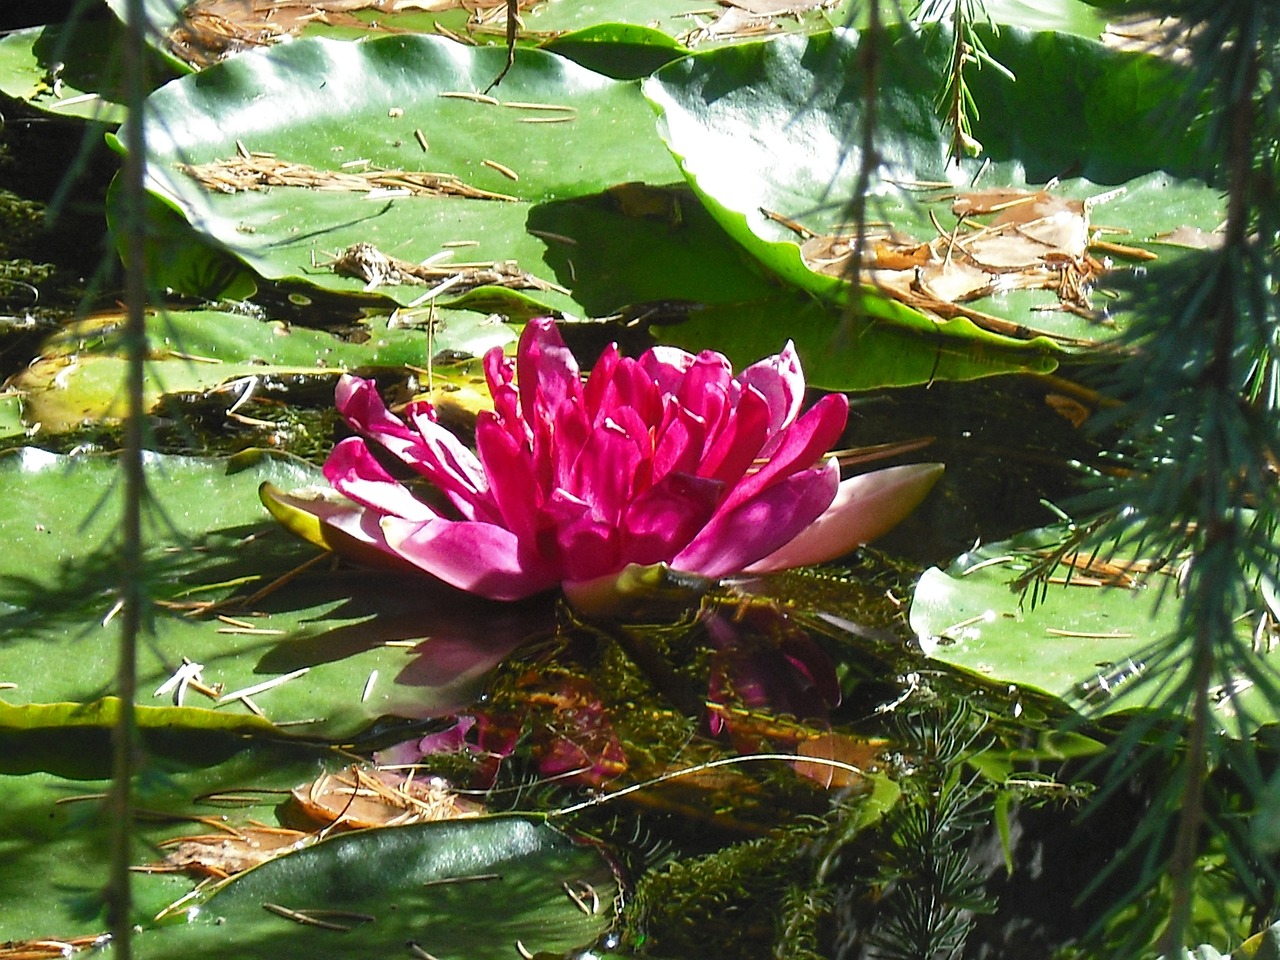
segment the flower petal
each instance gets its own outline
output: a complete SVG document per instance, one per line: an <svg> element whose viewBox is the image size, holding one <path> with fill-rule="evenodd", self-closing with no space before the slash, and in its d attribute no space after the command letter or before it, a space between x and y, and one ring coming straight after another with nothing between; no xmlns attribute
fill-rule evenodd
<svg viewBox="0 0 1280 960"><path fill-rule="evenodd" d="M484 471L476 457L447 430L435 422L434 411L429 404L419 404L411 409L413 428L387 410L373 381L345 375L340 380L335 394L338 411L352 427L441 488L469 519L495 520Z"/></svg>
<svg viewBox="0 0 1280 960"><path fill-rule="evenodd" d="M472 521L453 521L437 518L416 522L388 516L381 520L381 530L388 547L398 555L428 573L462 590L496 600L517 600L553 587L560 579L556 571L549 569L536 558L527 558L515 534L497 525Z"/></svg>
<svg viewBox="0 0 1280 960"><path fill-rule="evenodd" d="M761 573L824 562L841 556L888 531L914 510L941 476L945 466L939 463L925 463L893 467L853 477L841 483L837 494L830 506L817 520L776 551L746 568L744 572Z"/></svg>
<svg viewBox="0 0 1280 960"><path fill-rule="evenodd" d="M499 513L501 525L512 531L520 540L527 542L536 535L539 523L538 514L544 497L543 486L534 481L534 466L532 456L526 445L506 431L496 417L481 415L476 422L476 445L490 481L491 496Z"/></svg>
<svg viewBox="0 0 1280 960"><path fill-rule="evenodd" d="M411 565L399 557L387 546L379 525L380 515L328 489L311 489L288 492L278 489L268 482L259 487L259 499L276 520L290 532L320 547L367 566L404 572L412 569Z"/></svg>
<svg viewBox="0 0 1280 960"><path fill-rule="evenodd" d="M576 402L578 407L582 407L582 386L577 362L564 343L553 321L548 318L535 318L527 324L522 334L517 351L517 381L522 415L534 430L538 422L556 419L566 405Z"/></svg>
<svg viewBox="0 0 1280 960"><path fill-rule="evenodd" d="M725 508L731 508L754 496L780 479L811 467L824 455L839 438L847 422L848 400L846 396L837 393L824 396L787 429L775 436L761 454L769 458L756 473L749 475L731 491L726 501Z"/></svg>
<svg viewBox="0 0 1280 960"><path fill-rule="evenodd" d="M771 415L770 433L775 434L786 425L792 423L799 414L805 391L805 381L799 358L792 341L788 341L779 354L764 359L744 369L738 378L741 384L753 387L761 393L768 403Z"/></svg>
<svg viewBox="0 0 1280 960"><path fill-rule="evenodd" d="M487 476L479 459L447 429L438 423L434 409L427 405L421 405L405 412L422 439L426 454L412 466L441 489L467 518L491 521L496 519Z"/></svg>
<svg viewBox="0 0 1280 960"><path fill-rule="evenodd" d="M420 438L404 421L389 412L385 406L373 381L343 374L335 390L336 409L353 429L370 438L376 440L397 458L411 464L417 460L416 450L421 444Z"/></svg>
<svg viewBox="0 0 1280 960"><path fill-rule="evenodd" d="M757 495L726 511L722 509L671 562L672 568L711 577L719 577L738 572L780 548L823 513L835 497L839 481L839 469L833 457L824 465L794 474L768 487Z"/></svg>
<svg viewBox="0 0 1280 960"><path fill-rule="evenodd" d="M413 495L406 486L389 474L373 456L363 439L349 436L336 445L324 465L324 476L343 496L380 514L389 514L411 520L419 521L438 516L434 510Z"/></svg>
<svg viewBox="0 0 1280 960"><path fill-rule="evenodd" d="M771 412L763 395L752 387L746 387L741 393L734 415L710 445L700 465L696 468L699 475L716 479L730 486L737 484L752 465L771 434L770 422Z"/></svg>
<svg viewBox="0 0 1280 960"><path fill-rule="evenodd" d="M627 510L622 523L623 532L622 553L627 562L646 565L665 560L684 547L703 529L714 514L724 486L717 481L685 474L669 474L633 500Z"/></svg>
<svg viewBox="0 0 1280 960"><path fill-rule="evenodd" d="M664 396L673 396L678 392L683 377L696 360L695 356L677 347L659 345L651 348L643 353L637 362L641 368L653 381Z"/></svg>

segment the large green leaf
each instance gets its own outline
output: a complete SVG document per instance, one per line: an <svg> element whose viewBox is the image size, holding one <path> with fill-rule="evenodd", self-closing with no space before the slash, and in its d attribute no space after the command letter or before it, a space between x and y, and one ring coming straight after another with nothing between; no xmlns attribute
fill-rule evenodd
<svg viewBox="0 0 1280 960"><path fill-rule="evenodd" d="M1116 53L1082 38L1008 27L984 38L990 53L1016 75L1016 82L988 67L969 80L980 113L973 134L986 145L986 157L957 164L947 162L948 137L935 105L950 48L945 30L931 26L915 31L892 29L882 47L875 147L884 164L871 181L869 216L923 242L938 236L929 215L953 224L949 208L920 202L921 192L902 185L949 182L961 190L982 169L981 187L1027 185L1070 176L1058 189L1065 196L1088 198L1106 192L1097 183L1126 185L1125 194L1093 210L1093 222L1130 230L1123 242L1145 244L1161 233L1186 224L1212 229L1222 217L1218 192L1193 178L1206 167L1195 132L1168 135L1168 106L1182 94L1181 73L1153 56ZM820 233L837 233L858 176L860 151L853 144L861 123L860 38L850 31L715 50L673 63L645 82L644 89L661 115L661 130L691 184L726 230L768 268L798 286L825 296L841 296L846 281L814 272L804 263L796 234L762 212L762 208L798 221ZM1067 312L1030 313L1056 297L1044 291L1012 291L972 303L977 309L1059 338L1091 340L1109 337L1115 329ZM955 336L981 336L968 321L951 326ZM1174 248L1161 247L1159 256L1170 259Z"/></svg>
<svg viewBox="0 0 1280 960"><path fill-rule="evenodd" d="M1023 589L1022 581L1047 550L1062 539L1062 530L1033 531L1010 541L985 545L961 556L945 572L932 567L921 577L913 597L909 620L927 656L967 671L998 687L1014 686L1049 694L1082 711L1106 714L1142 708L1169 709L1172 685L1185 674L1189 650L1183 646L1168 648L1181 612L1171 567L1148 578L1134 576L1131 583L1113 584L1116 568L1088 567L1088 557L1077 556L1075 566L1059 563L1046 583ZM1274 703L1248 673L1226 677L1215 706L1221 722L1234 730L1234 716L1243 716L1249 728L1275 721ZM1276 655L1253 656L1248 670L1264 674L1280 665ZM1241 650L1247 652L1256 616L1240 618ZM1132 554L1121 554L1117 563L1133 559Z"/></svg>
<svg viewBox="0 0 1280 960"><path fill-rule="evenodd" d="M429 366L432 357L446 351L476 355L514 341L516 333L509 327L463 311L437 311L434 318L421 317L422 326L413 326L413 315L406 311L393 326L387 317L370 317L346 337L242 314L208 311L154 311L146 318L150 349L144 380L144 408L175 412L174 395L202 394L223 386L228 409L249 387L267 397L284 385L314 379L327 384L345 370L376 367ZM48 434L123 415L127 402L121 391L128 363L120 335L124 320L119 314L103 314L65 326L43 344L40 357L17 375L9 385L23 398L24 423Z"/></svg>
<svg viewBox="0 0 1280 960"><path fill-rule="evenodd" d="M691 202L665 216L661 210L637 212L615 195L598 196L607 187L630 181L668 182L680 175L653 131L652 115L635 85L608 79L551 54L523 50L500 90L505 104L547 103L563 110L542 110L441 96L483 90L505 61L501 49L471 49L440 38L408 36L357 44L320 40L298 41L250 58L237 58L168 85L149 99L147 130L151 185L201 232L268 278L300 281L340 291L369 293L364 280L336 275L328 266L334 255L355 243L372 243L384 253L415 264L460 242L473 244L452 251L458 261L505 261L567 291L526 289L527 308L603 314L634 300L674 298L724 302L761 287L718 228ZM275 153L277 159L325 171L381 168L452 173L473 186L518 198L511 201L413 196L372 198L364 193L293 187L213 193L182 171L181 165L235 159L241 150ZM375 292L406 304L423 295L424 285L381 286ZM521 178L515 182L483 160L509 168Z"/></svg>
<svg viewBox="0 0 1280 960"><path fill-rule="evenodd" d="M578 844L539 817L497 816L368 830L336 837L267 863L238 876L207 899L183 909L187 922L159 927L137 937L136 956L155 958L223 955L268 960L412 955L408 943L442 960L509 960L519 949L558 956L596 940L613 922L614 877L599 853L590 846ZM346 930L303 924L264 907L266 903L297 911L336 911L327 918ZM565 891L572 890L588 905L585 911Z"/></svg>
<svg viewBox="0 0 1280 960"><path fill-rule="evenodd" d="M204 666L203 681L230 693L290 674L294 678L250 698L273 723L289 723L289 733L349 738L382 716L418 717L463 709L478 693L487 672L550 616L549 604L536 603L497 605L478 602L419 577L341 571L305 576L248 605L223 611L230 619L185 615L193 604L256 591L313 554L270 521L258 501L256 487L267 480L287 489L318 481L318 471L306 464L266 457L232 473L224 460L152 455L147 462L151 498L147 579L154 595L168 606L157 610L138 658L141 700L161 706L172 693L152 696L187 658ZM113 615L118 575L113 540L119 511L113 457L60 456L28 449L0 455L0 479L7 493L0 515L8 546L0 560L0 682L15 684L2 695L12 705L91 702L111 692L116 660L117 620ZM235 700L217 703L188 691L186 703L244 715L248 704Z"/></svg>
<svg viewBox="0 0 1280 960"><path fill-rule="evenodd" d="M710 348L723 352L740 368L777 351L785 337L791 339L802 357L807 383L829 390L859 391L888 386L908 386L943 380L965 380L1016 372L1050 373L1057 365L1056 356L947 333L968 321L956 320L936 325L896 303L868 298L868 317L854 317L841 307L796 294L766 300L706 307L693 311L679 323L661 326L661 340L695 351ZM786 318L785 329L780 329L779 318Z"/></svg>
<svg viewBox="0 0 1280 960"><path fill-rule="evenodd" d="M71 25L50 25L13 31L0 36L0 93L45 113L116 124L125 118L119 52L123 33L115 23L107 23L105 36L101 25L81 22Z"/></svg>
<svg viewBox="0 0 1280 960"><path fill-rule="evenodd" d="M8 732L4 737L5 756L0 762L0 781L7 800L0 812L0 940L47 938L60 939L102 933L107 924L103 893L107 882L111 813L102 800L108 787L110 729L64 728L57 746L42 728ZM285 744L206 730L180 723L151 725L157 711L143 710L146 760L133 792L139 814L134 829L133 864L140 865L163 860L155 845L165 839L210 833L212 819L236 826L277 823L282 793L350 763L350 757L336 750L294 743ZM148 926L164 907L190 892L196 880L181 873L135 873L132 884L134 922ZM21 769L8 762L10 748L23 757L56 756L64 759L57 772L26 772L21 776L6 775Z"/></svg>

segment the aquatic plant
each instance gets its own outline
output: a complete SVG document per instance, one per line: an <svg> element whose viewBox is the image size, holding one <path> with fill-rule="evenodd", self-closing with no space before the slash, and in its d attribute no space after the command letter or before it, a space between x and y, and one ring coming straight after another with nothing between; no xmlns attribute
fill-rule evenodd
<svg viewBox="0 0 1280 960"><path fill-rule="evenodd" d="M526 325L514 361L496 347L483 360L494 407L477 418L475 454L442 425L429 402L411 402L400 417L387 410L372 381L344 375L337 388L337 409L358 434L337 444L324 466L325 477L340 496L290 497L286 502L343 535L331 543L388 556L464 590L497 600L517 600L561 585L588 604L630 567L662 564L711 579L742 571L763 572L831 560L888 530L915 507L942 473L940 463L899 466L840 480L838 463L826 453L843 432L849 404L842 394L827 394L802 413L806 379L792 345L735 375L723 354L656 346L635 360L608 346L585 383L553 320L539 318ZM376 451L385 452L428 481L447 503L429 502L383 467ZM263 499L279 516L284 498L268 488Z"/></svg>

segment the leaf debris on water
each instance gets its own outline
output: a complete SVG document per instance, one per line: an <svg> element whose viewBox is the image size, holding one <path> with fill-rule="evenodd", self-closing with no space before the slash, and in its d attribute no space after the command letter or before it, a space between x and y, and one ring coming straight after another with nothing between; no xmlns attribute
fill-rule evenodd
<svg viewBox="0 0 1280 960"><path fill-rule="evenodd" d="M235 158L218 160L202 164L180 164L178 168L210 191L228 194L274 187L300 187L326 191L368 193L376 191L396 191L397 195L414 196L456 196L473 199L515 202L517 198L471 186L452 174L435 172L372 168L364 172L323 170L305 163L289 162L270 155L247 152Z"/></svg>
<svg viewBox="0 0 1280 960"><path fill-rule="evenodd" d="M434 294L456 288L463 292L482 286L498 286L510 289L531 289L569 293L565 288L523 271L515 260L454 263L414 263L384 254L371 243L362 242L351 245L337 255L330 265L335 274L364 280L366 292L384 286L403 285L432 285ZM440 285L447 282L448 286L441 289Z"/></svg>

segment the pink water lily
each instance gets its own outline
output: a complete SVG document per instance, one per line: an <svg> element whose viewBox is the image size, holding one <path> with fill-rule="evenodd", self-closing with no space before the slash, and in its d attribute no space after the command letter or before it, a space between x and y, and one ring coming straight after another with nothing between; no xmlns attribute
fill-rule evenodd
<svg viewBox="0 0 1280 960"><path fill-rule="evenodd" d="M849 403L842 394L829 394L802 413L805 382L793 345L735 375L726 357L708 350L696 356L672 347L654 347L635 359L621 356L615 345L606 349L585 381L552 320L540 319L526 325L514 362L495 347L483 360L494 409L478 415L474 453L438 422L431 404L416 401L398 417L387 410L372 381L344 375L337 389L337 409L358 434L337 444L323 470L342 501L292 499L291 505L339 531L348 545L397 558L461 589L497 600L516 600L563 584L568 590L617 575L631 565L667 564L678 570L714 578L740 572L762 572L832 559L883 532L913 509L942 471L937 463L897 467L840 481L838 464L826 454L844 430ZM382 467L371 443L429 481L447 502L429 502Z"/></svg>

